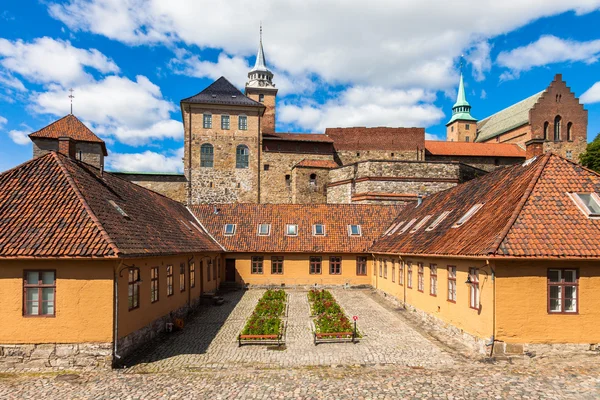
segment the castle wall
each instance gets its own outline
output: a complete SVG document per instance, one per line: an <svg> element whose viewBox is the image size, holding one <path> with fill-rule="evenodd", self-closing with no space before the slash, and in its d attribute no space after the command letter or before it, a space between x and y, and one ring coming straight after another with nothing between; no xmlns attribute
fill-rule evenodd
<svg viewBox="0 0 600 400"><path fill-rule="evenodd" d="M525 161L525 157L494 157L472 156L448 156L426 155L427 161L431 161L450 162L455 161L470 165L477 168L490 172L496 169L516 164Z"/></svg>
<svg viewBox="0 0 600 400"><path fill-rule="evenodd" d="M345 165L361 161L378 159L393 160L420 160L420 152L416 149L409 151L381 150L340 150L336 151L336 156L341 163L341 164Z"/></svg>
<svg viewBox="0 0 600 400"><path fill-rule="evenodd" d="M183 174L160 174L126 173L118 172L113 174L143 187L154 191L182 203L186 203L186 192L187 180Z"/></svg>
<svg viewBox="0 0 600 400"><path fill-rule="evenodd" d="M327 184L329 181L329 169L321 168L297 167L292 170L292 202L295 204L320 204L327 203ZM316 175L316 178L312 184L311 177L312 174Z"/></svg>
<svg viewBox="0 0 600 400"><path fill-rule="evenodd" d="M263 94L265 99L261 102L266 108L260 123L261 132L275 132L276 122L276 98L277 90L261 88L257 89L256 88L246 87L246 96L255 101L259 102L259 94Z"/></svg>

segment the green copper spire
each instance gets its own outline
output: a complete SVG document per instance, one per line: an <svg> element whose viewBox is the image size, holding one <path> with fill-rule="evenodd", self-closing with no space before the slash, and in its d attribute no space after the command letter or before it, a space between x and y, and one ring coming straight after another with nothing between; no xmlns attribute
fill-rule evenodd
<svg viewBox="0 0 600 400"><path fill-rule="evenodd" d="M453 114L450 120L446 125L448 125L456 120L477 121L476 119L472 117L470 113L471 107L469 103L467 102L465 94L462 71L461 73L459 85L457 99L452 109Z"/></svg>

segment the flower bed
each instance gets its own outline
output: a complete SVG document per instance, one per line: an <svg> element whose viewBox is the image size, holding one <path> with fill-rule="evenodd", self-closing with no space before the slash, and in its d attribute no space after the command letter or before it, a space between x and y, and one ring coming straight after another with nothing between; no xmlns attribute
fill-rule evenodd
<svg viewBox="0 0 600 400"><path fill-rule="evenodd" d="M325 290L312 290L308 293L308 297L311 304L311 313L315 318L313 323L314 327L314 338L315 344L334 341L355 341L361 336L355 329L353 324L345 314L341 307L330 292Z"/></svg>
<svg viewBox="0 0 600 400"><path fill-rule="evenodd" d="M286 293L282 290L267 290L256 306L252 314L247 321L244 328L238 337L239 345L246 344L271 344L275 343L281 345L285 343L284 339L285 325L283 318L286 313L287 297Z"/></svg>

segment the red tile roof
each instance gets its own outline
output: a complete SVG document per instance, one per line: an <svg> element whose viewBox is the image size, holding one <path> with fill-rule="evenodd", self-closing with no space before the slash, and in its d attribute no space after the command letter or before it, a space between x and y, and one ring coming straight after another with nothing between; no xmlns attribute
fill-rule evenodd
<svg viewBox="0 0 600 400"><path fill-rule="evenodd" d="M280 204L226 204L222 205L194 205L191 209L217 241L223 245L228 252L265 252L288 253L292 252L313 253L364 253L403 207L395 206L335 204L303 205ZM348 235L348 224L361 224L362 236L357 237ZM326 236L312 236L312 224L325 224ZM284 235L286 224L298 224L298 236L292 237ZM257 236L258 224L271 224L270 236ZM224 236L224 224L237 224L236 231L232 236ZM219 209L218 214L214 213L215 208Z"/></svg>
<svg viewBox="0 0 600 400"><path fill-rule="evenodd" d="M335 150L391 150L410 151L424 148L425 136L424 128L400 128L378 127L369 128L363 127L352 127L348 128L327 128L325 132L334 142Z"/></svg>
<svg viewBox="0 0 600 400"><path fill-rule="evenodd" d="M274 140L297 141L320 142L329 143L333 143L333 140L325 134L311 133L263 133L263 140Z"/></svg>
<svg viewBox="0 0 600 400"><path fill-rule="evenodd" d="M99 170L87 164L73 160L54 151L44 156L27 162L0 175L0 257L124 257L160 255L222 250L219 246L190 222L195 220L192 214L182 205L177 202L106 172L101 175ZM119 206L128 216L123 216L109 201Z"/></svg>
<svg viewBox="0 0 600 400"><path fill-rule="evenodd" d="M425 198L419 207L406 207L391 226L398 222L416 220L415 224L426 216L432 215L426 224L414 233L397 231L378 240L371 250L376 252L431 255L537 257L578 258L600 258L600 220L586 218L566 192L600 192L600 175L556 155L548 154L527 165L520 164L493 172L482 177ZM475 204L483 204L482 208L460 227L452 228L453 224ZM444 211L452 211L434 230L426 231L427 227Z"/></svg>
<svg viewBox="0 0 600 400"><path fill-rule="evenodd" d="M97 143L101 144L105 156L108 156L106 148L105 142L92 132L89 128L73 115L70 114L33 133L29 134L29 138L44 138L57 139L66 136L71 138L77 141Z"/></svg>
<svg viewBox="0 0 600 400"><path fill-rule="evenodd" d="M331 160L320 160L304 159L294 166L296 167L301 167L324 168L336 168L340 166L335 162Z"/></svg>
<svg viewBox="0 0 600 400"><path fill-rule="evenodd" d="M427 154L445 156L466 156L489 157L513 157L525 159L526 154L524 149L516 144L504 143L483 143L461 142L437 141L425 141L425 147Z"/></svg>

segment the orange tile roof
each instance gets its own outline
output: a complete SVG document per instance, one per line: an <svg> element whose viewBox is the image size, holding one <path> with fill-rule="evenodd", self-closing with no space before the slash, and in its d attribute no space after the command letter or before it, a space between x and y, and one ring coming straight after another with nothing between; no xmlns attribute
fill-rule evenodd
<svg viewBox="0 0 600 400"><path fill-rule="evenodd" d="M566 192L600 192L600 175L556 155L548 154L526 165L521 164L495 171L484 176L439 193L426 197L419 207L407 206L390 227L398 222L416 220L415 224L428 215L432 217L415 233L397 231L378 240L372 248L374 252L408 254L501 257L600 258L600 220L586 218ZM482 208L460 227L452 228L453 224L475 204L483 204ZM427 232L426 227L445 211L452 211L435 229Z"/></svg>
<svg viewBox="0 0 600 400"><path fill-rule="evenodd" d="M96 135L74 115L70 114L33 133L29 134L29 138L44 138L57 139L60 137L66 136L78 141L98 143L102 145L104 155L107 156L107 152L105 142Z"/></svg>
<svg viewBox="0 0 600 400"><path fill-rule="evenodd" d="M364 127L350 127L348 128L327 128L325 132L334 142L334 146L336 150L397 150L410 151L424 148L425 136L424 128L401 128L379 127L368 128Z"/></svg>
<svg viewBox="0 0 600 400"><path fill-rule="evenodd" d="M319 160L303 159L303 160L296 164L295 167L301 167L324 168L336 168L340 166L335 162L331 160Z"/></svg>
<svg viewBox="0 0 600 400"><path fill-rule="evenodd" d="M516 144L506 143L483 143L461 142L439 141L425 141L425 147L427 154L446 156L467 156L490 157L513 157L525 159L526 151Z"/></svg>
<svg viewBox="0 0 600 400"><path fill-rule="evenodd" d="M126 257L174 254L207 251L221 251L220 247L204 232L189 222L196 219L182 204L106 172L101 175L98 169L55 152L51 152L42 157L27 162L0 175L0 257L16 258L23 257ZM126 214L125 218L109 201L114 201Z"/></svg>
<svg viewBox="0 0 600 400"><path fill-rule="evenodd" d="M195 205L190 208L215 239L229 252L264 252L287 253L293 252L312 253L364 253L394 218L402 208L398 206L331 204L295 205L288 204L225 204L221 205ZM326 236L312 236L312 224L325 224ZM361 224L362 236L348 236L348 224ZM298 236L292 237L284 235L286 224L298 224ZM261 236L257 234L259 224L271 224L270 236ZM224 224L237 224L236 233L231 236L224 235ZM215 208L220 210L215 214Z"/></svg>

